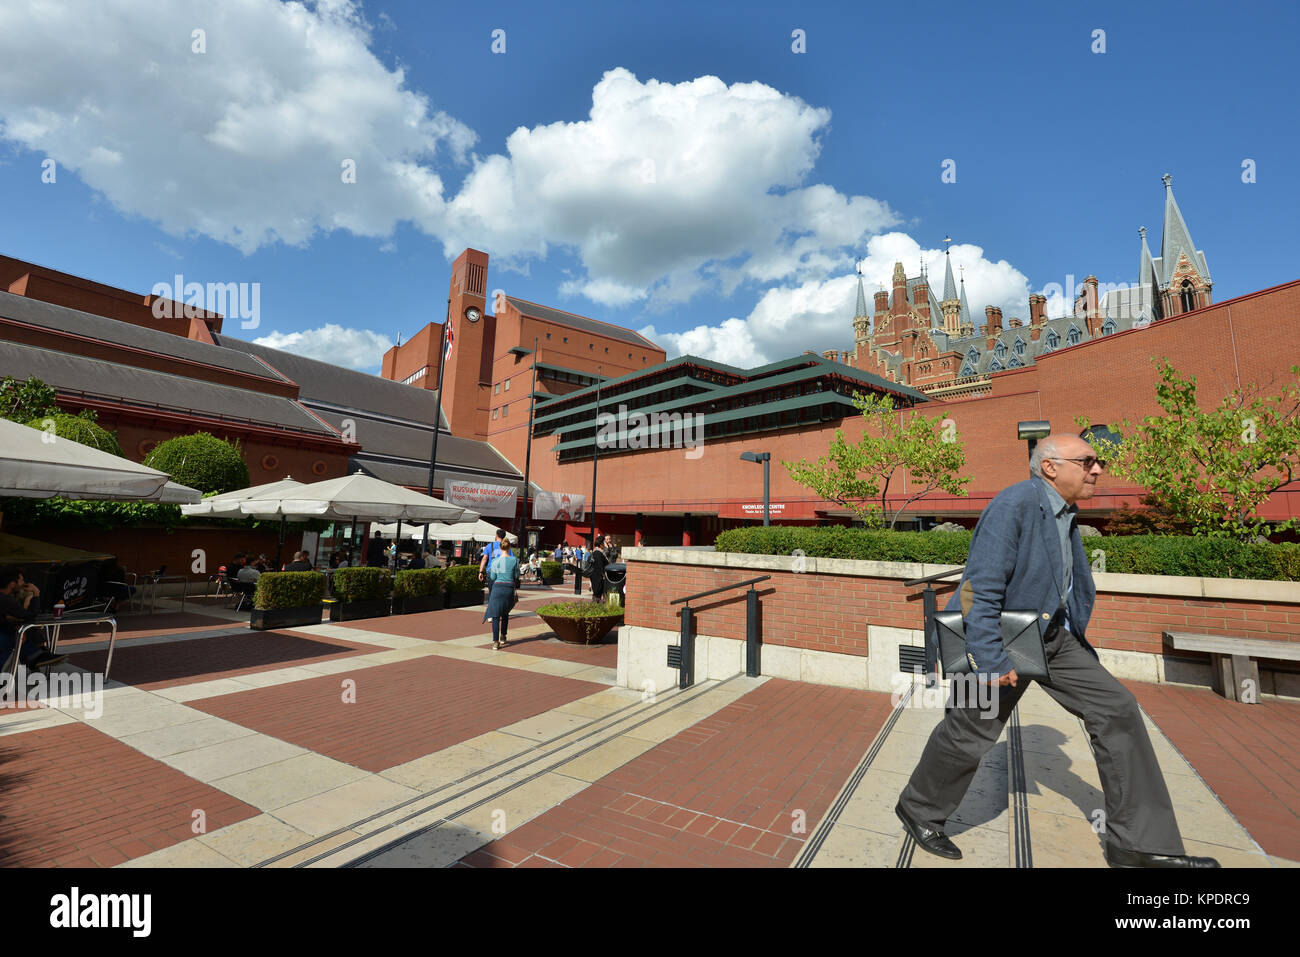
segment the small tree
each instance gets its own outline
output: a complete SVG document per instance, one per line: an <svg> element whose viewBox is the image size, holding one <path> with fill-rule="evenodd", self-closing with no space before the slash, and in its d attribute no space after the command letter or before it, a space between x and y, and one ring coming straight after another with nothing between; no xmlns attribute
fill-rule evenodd
<svg viewBox="0 0 1300 957"><path fill-rule="evenodd" d="M75 416L59 412L56 408L55 413L32 419L25 423L29 427L94 448L116 456L123 457L124 453L115 435L109 432L94 422L92 418L85 416Z"/></svg>
<svg viewBox="0 0 1300 957"><path fill-rule="evenodd" d="M1186 535L1192 532L1191 527L1176 516L1152 492L1143 496L1138 507L1125 505L1118 507L1107 523L1106 534L1114 536L1155 535Z"/></svg>
<svg viewBox="0 0 1300 957"><path fill-rule="evenodd" d="M1094 444L1100 457L1109 459L1109 471L1150 489L1150 504L1166 512L1172 521L1189 526L1195 534L1228 536L1247 539L1300 526L1295 517L1272 525L1259 517L1258 509L1271 493L1294 480L1300 468L1300 366L1291 366L1291 379L1276 396L1263 400L1256 385L1233 391L1208 412L1197 404L1196 377L1184 379L1166 359L1160 359L1156 396L1164 414L1145 417L1134 432L1126 420L1123 424L1129 437L1118 443L1100 438ZM1075 419L1085 430L1090 426L1087 417Z"/></svg>
<svg viewBox="0 0 1300 957"><path fill-rule="evenodd" d="M249 471L237 447L206 432L199 432L191 435L177 437L158 444L143 461L144 465L167 473L177 482L207 493L222 493L248 487L250 480Z"/></svg>
<svg viewBox="0 0 1300 957"><path fill-rule="evenodd" d="M965 467L965 452L951 425L924 417L915 411L899 416L891 398L855 393L854 403L868 425L857 445L846 443L842 429L837 429L827 454L816 461L781 462L794 480L824 499L845 506L870 526L883 526L890 484L904 470L912 481L909 497L891 518L890 529L909 506L937 489L964 496L970 477L959 478L957 473Z"/></svg>

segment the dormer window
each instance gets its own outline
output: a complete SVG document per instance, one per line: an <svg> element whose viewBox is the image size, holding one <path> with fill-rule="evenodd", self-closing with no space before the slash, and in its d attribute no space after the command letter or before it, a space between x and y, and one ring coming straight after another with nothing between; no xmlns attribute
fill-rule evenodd
<svg viewBox="0 0 1300 957"><path fill-rule="evenodd" d="M1018 336L1013 347L1016 355L1023 357L1026 351L1026 343Z"/></svg>
<svg viewBox="0 0 1300 957"><path fill-rule="evenodd" d="M1067 335L1068 344L1072 346L1079 344L1082 340L1082 334L1078 327L1072 324Z"/></svg>
<svg viewBox="0 0 1300 957"><path fill-rule="evenodd" d="M1113 335L1116 331L1117 327L1114 321L1108 319L1102 328L1102 335Z"/></svg>
<svg viewBox="0 0 1300 957"><path fill-rule="evenodd" d="M989 365L989 373L1000 371L1004 368L997 358L994 358Z"/></svg>
<svg viewBox="0 0 1300 957"><path fill-rule="evenodd" d="M973 347L967 352L967 362L973 365L977 363L979 358L978 351Z"/></svg>
<svg viewBox="0 0 1300 957"><path fill-rule="evenodd" d="M1060 343L1060 335L1054 330L1049 332L1047 339L1047 345L1049 350L1053 350L1059 347Z"/></svg>
<svg viewBox="0 0 1300 957"><path fill-rule="evenodd" d="M964 363L959 374L962 377L972 376L976 374L973 366L969 363Z"/></svg>
<svg viewBox="0 0 1300 957"><path fill-rule="evenodd" d="M1004 342L998 342L995 348L995 355L1000 359L1005 358L1008 352L1007 347Z"/></svg>

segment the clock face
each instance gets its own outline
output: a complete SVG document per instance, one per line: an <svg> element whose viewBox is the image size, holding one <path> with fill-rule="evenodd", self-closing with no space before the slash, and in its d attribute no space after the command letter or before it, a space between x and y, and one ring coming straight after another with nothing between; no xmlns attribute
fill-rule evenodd
<svg viewBox="0 0 1300 957"><path fill-rule="evenodd" d="M477 322L481 317L481 313L479 309L475 307L470 307L465 310L465 316L469 322Z"/></svg>

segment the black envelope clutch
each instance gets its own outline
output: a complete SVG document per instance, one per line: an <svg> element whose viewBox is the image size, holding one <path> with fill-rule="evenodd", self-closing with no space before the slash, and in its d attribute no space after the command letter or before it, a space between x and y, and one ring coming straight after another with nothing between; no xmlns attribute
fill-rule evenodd
<svg viewBox="0 0 1300 957"><path fill-rule="evenodd" d="M1000 618L1003 649L1019 678L1045 680L1051 678L1043 642L1039 614L1034 611L1003 611ZM972 673L975 669L967 652L963 615L960 610L935 612L941 665L945 675Z"/></svg>

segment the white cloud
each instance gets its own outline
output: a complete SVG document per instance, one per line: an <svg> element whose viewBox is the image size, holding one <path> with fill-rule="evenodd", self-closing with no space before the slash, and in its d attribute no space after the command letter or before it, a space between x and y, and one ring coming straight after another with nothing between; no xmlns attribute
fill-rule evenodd
<svg viewBox="0 0 1300 957"><path fill-rule="evenodd" d="M369 51L369 28L349 0L304 4L264 0L138 2L134 0L43 0L39 3L0 4L0 135L55 159L61 168L71 169L124 213L148 217L174 235L206 235L246 252L277 241L302 245L318 232L342 227L363 236L386 237L401 219L436 216L442 207L442 182L428 162L446 152L462 158L475 139L469 127L432 108L427 98L406 88L401 70L389 70ZM195 29L205 30L206 53L193 52L191 36ZM356 183L342 182L343 161L355 162Z"/></svg>
<svg viewBox="0 0 1300 957"><path fill-rule="evenodd" d="M319 328L283 334L277 331L253 340L256 344L355 369L366 370L378 367L383 354L395 344L384 335L370 330L346 328L336 324L328 324Z"/></svg>
<svg viewBox="0 0 1300 957"><path fill-rule="evenodd" d="M715 326L700 326L683 333L658 333L653 326L640 330L665 348L670 358L686 353L745 368L775 361L801 351L852 350L854 346L853 316L856 304L857 278L852 273L828 279L813 279L796 286L777 286L767 290L745 319L733 317ZM981 246L953 245L950 250L956 280L964 273L968 301L975 327L983 324L985 305L1002 307L1005 321L1015 316L1027 320L1029 279L1004 260L993 262L985 258ZM891 291L894 264L901 261L909 278L917 275L923 257L936 300L942 299L945 270L943 249L923 249L908 235L895 232L871 238L861 265L869 314L874 311L874 294L879 287Z"/></svg>
<svg viewBox="0 0 1300 957"><path fill-rule="evenodd" d="M803 185L813 169L831 113L759 83L726 84L711 75L676 84L641 80L622 68L608 71L595 86L588 119L516 130L506 141L506 154L480 159L449 207L443 237L448 254L476 241L501 254L545 256L551 244L575 248L586 273L566 283L563 291L614 307L641 300L683 301L711 283L729 293L739 282L797 280L849 263L852 249L873 234L899 222L886 203L864 196L847 196L826 185Z"/></svg>

